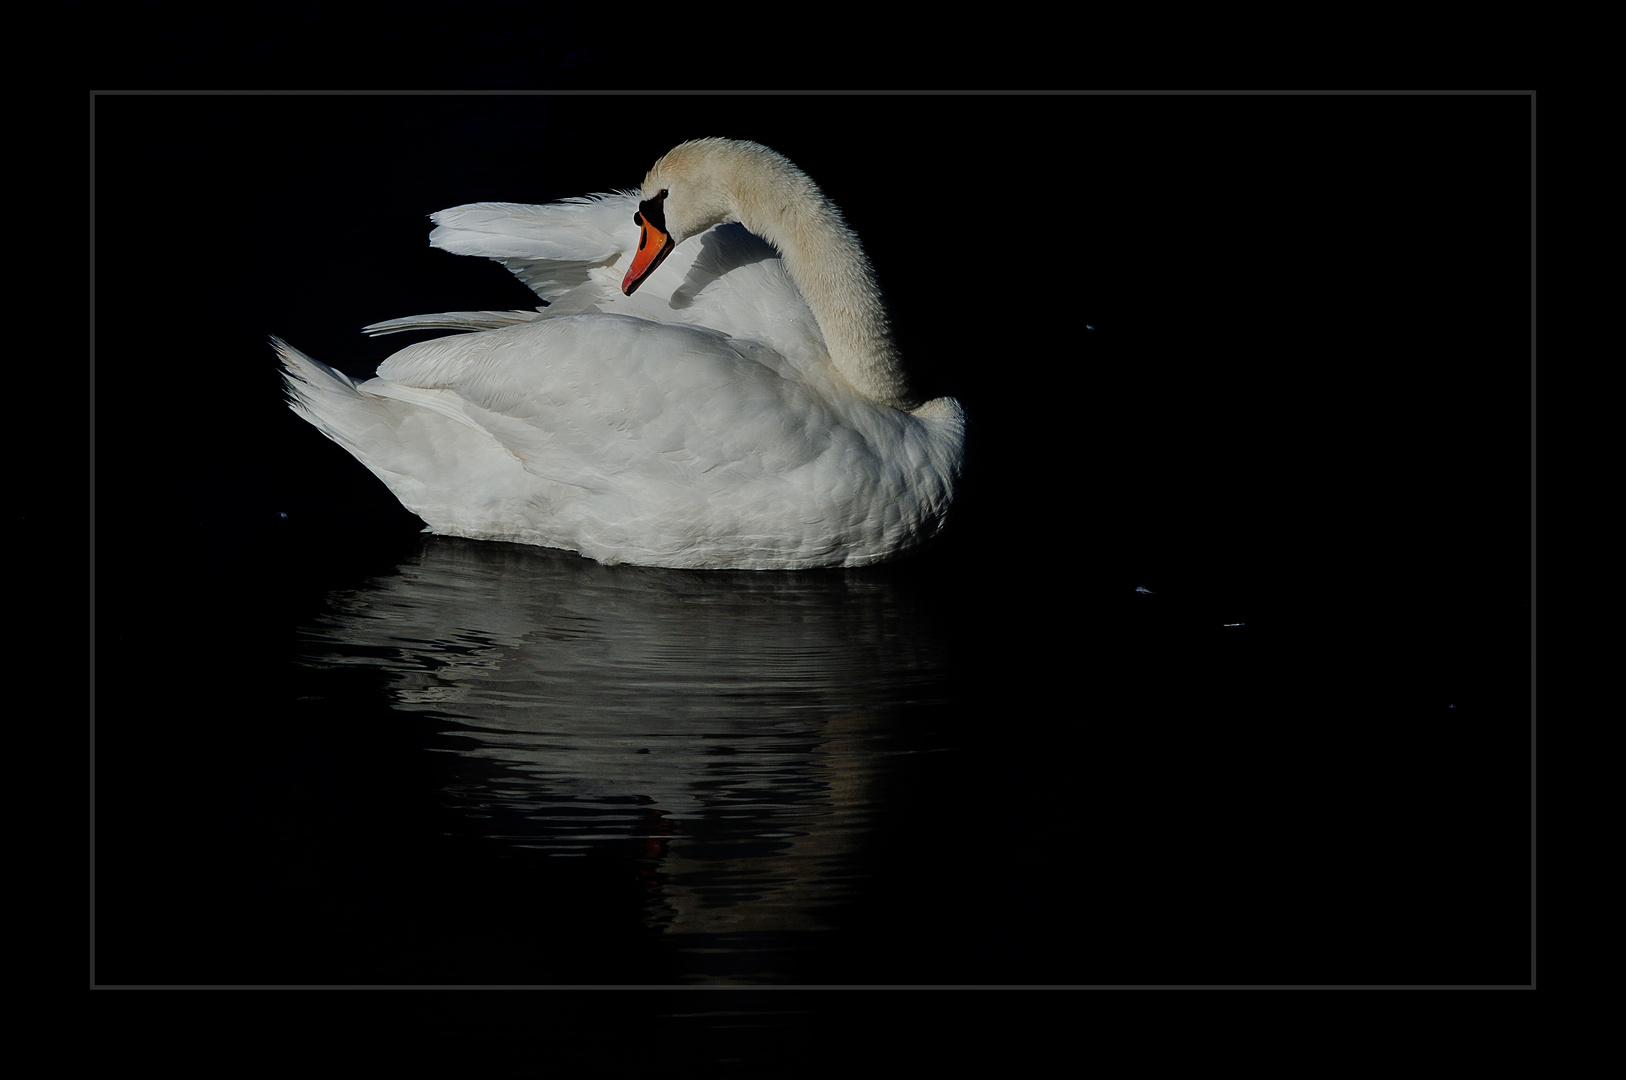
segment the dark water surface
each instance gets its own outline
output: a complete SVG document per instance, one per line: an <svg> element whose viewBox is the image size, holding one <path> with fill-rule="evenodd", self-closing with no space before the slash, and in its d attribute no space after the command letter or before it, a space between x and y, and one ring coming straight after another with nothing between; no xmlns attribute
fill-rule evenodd
<svg viewBox="0 0 1626 1080"><path fill-rule="evenodd" d="M1519 682L1447 644L1283 626L1267 605L1256 622L1159 594L1092 595L1037 626L1004 620L989 596L945 595L930 559L913 569L815 574L712 574L604 566L537 548L406 537L399 563L354 571L318 598L260 597L247 610L290 612L274 632L238 624L230 613L269 585L245 586L185 641L192 674L158 667L187 631L158 617L118 640L99 687L100 890L99 968L109 982L743 985L801 984L1517 981L1524 959L1526 818L1522 811L1521 722L1504 698ZM165 705L136 723L127 710L157 700Z"/></svg>
<svg viewBox="0 0 1626 1080"><path fill-rule="evenodd" d="M97 101L92 963L99 984L397 985L1524 984L1531 978L1531 690L1528 103L1498 99L1300 98L694 99L635 134L581 125L578 98L124 97ZM396 347L358 335L361 324L421 312L527 306L530 297L500 266L426 250L427 213L477 199L537 201L636 184L655 155L697 133L755 138L788 154L828 188L870 249L908 355L932 389L962 398L975 442L966 493L942 545L896 566L821 573L709 574L600 566L559 552L425 537L375 479L283 407L269 334L361 375ZM1000 133L999 152L959 156L946 183L943 148L968 130ZM922 244L921 220L946 226L952 244Z"/></svg>

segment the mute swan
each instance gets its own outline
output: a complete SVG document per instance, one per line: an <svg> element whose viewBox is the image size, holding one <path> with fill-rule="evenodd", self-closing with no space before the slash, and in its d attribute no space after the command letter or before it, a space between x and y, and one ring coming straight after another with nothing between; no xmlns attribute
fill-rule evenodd
<svg viewBox="0 0 1626 1080"><path fill-rule="evenodd" d="M778 569L871 564L912 549L942 529L964 458L965 413L952 397L917 401L903 372L870 262L839 211L804 172L776 152L750 142L702 138L676 146L650 169L640 189L540 206L478 202L433 214L432 247L498 260L548 302L536 311L458 312L395 319L364 328L373 335L428 328L466 331L409 346L383 361L373 379L357 382L274 338L291 408L369 467L434 533L564 548L602 562L695 568Z"/></svg>

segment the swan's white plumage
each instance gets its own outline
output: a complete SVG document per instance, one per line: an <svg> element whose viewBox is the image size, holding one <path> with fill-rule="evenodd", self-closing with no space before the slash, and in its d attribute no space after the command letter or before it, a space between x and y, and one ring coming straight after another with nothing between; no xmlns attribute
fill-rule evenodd
<svg viewBox="0 0 1626 1080"><path fill-rule="evenodd" d="M436 213L433 246L496 259L550 303L535 312L456 312L394 320L367 328L372 334L430 328L471 331L411 345L385 360L373 379L358 383L277 341L293 409L361 460L437 533L564 547L605 562L704 568L788 568L875 563L914 547L941 529L960 469L965 423L958 402L941 397L908 411L874 399L904 386L867 262L833 206L786 160L753 144L704 140L682 146L656 164L641 193L623 192L540 206L483 202ZM633 296L620 289L640 236L633 219L642 198L666 189L676 248ZM751 220L756 203L786 196L817 201L794 226ZM737 191L737 205L696 213L720 191ZM833 359L826 327L848 345Z"/></svg>

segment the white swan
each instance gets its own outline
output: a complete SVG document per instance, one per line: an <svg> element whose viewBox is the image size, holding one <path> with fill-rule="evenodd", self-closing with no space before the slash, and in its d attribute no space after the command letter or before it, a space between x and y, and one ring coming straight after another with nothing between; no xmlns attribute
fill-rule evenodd
<svg viewBox="0 0 1626 1080"><path fill-rule="evenodd" d="M942 529L964 458L964 412L952 397L917 402L904 375L869 260L839 211L804 173L781 155L754 143L704 138L675 147L652 167L640 190L539 206L479 202L434 214L433 247L497 259L549 303L536 311L461 312L396 319L365 328L375 334L426 328L472 331L414 344L386 359L372 379L359 383L276 340L291 408L364 463L435 533L564 548L603 562L675 567L764 569L863 565L891 558L922 543Z"/></svg>

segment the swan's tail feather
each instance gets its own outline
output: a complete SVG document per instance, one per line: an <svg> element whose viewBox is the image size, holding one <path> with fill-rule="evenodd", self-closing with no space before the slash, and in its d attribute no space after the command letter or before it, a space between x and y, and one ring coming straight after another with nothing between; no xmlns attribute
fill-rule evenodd
<svg viewBox="0 0 1626 1080"><path fill-rule="evenodd" d="M343 373L309 357L280 339L273 337L272 343L283 365L284 388L289 406L293 411L371 467L369 456L362 447L383 428L393 428L398 423L383 400L360 389L356 381Z"/></svg>
<svg viewBox="0 0 1626 1080"><path fill-rule="evenodd" d="M533 310L482 311L451 312L404 317L373 323L363 328L364 332L374 337L412 330L435 330L474 331L495 329L539 319L543 314L541 308Z"/></svg>
<svg viewBox="0 0 1626 1080"><path fill-rule="evenodd" d="M319 427L324 427L321 417L331 411L330 403L333 399L359 396L355 381L343 373L314 360L279 338L273 336L271 341L283 366L284 389L290 406L295 412Z"/></svg>

